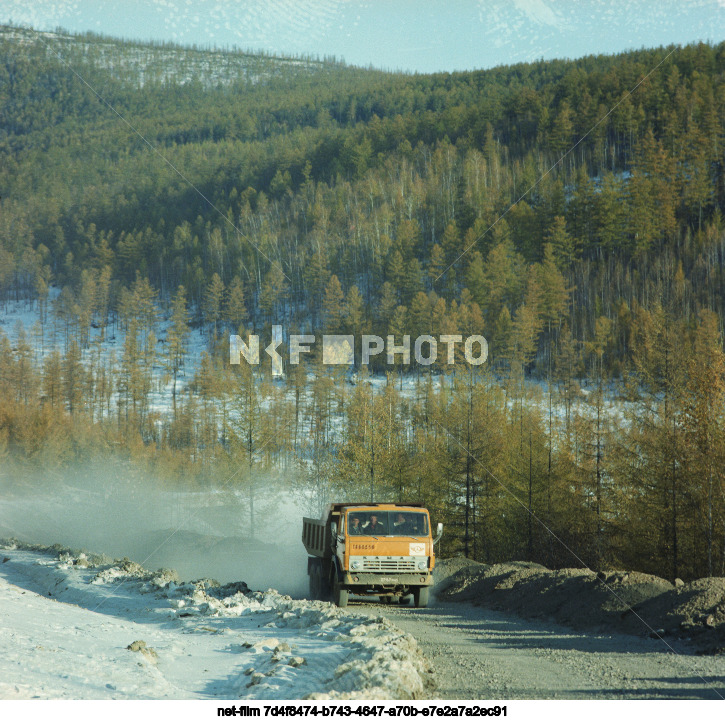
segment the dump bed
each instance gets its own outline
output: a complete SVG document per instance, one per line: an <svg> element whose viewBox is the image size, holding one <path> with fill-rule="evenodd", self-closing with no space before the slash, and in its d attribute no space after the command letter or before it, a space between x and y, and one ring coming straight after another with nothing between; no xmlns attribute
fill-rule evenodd
<svg viewBox="0 0 725 721"><path fill-rule="evenodd" d="M307 553L312 556L328 558L332 556L331 544L332 543L330 526L329 522L322 520L305 517L303 519L303 530L302 539Z"/></svg>

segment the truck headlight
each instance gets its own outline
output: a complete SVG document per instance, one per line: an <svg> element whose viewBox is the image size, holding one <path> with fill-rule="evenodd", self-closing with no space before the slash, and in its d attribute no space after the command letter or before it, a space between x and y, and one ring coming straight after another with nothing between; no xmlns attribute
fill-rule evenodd
<svg viewBox="0 0 725 721"><path fill-rule="evenodd" d="M422 560L418 562L417 566L419 570L423 570L427 569L428 564L427 560Z"/></svg>
<svg viewBox="0 0 725 721"><path fill-rule="evenodd" d="M357 560L353 560L352 562L351 560L351 569L356 569L360 568L361 564L361 561Z"/></svg>

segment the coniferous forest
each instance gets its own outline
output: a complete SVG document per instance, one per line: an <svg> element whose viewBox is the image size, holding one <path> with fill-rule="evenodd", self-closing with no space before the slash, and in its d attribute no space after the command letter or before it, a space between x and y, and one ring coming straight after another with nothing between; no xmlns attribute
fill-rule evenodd
<svg viewBox="0 0 725 721"><path fill-rule="evenodd" d="M247 494L252 533L255 503L284 486L306 510L334 500L422 501L446 527L443 550L488 562L525 558L551 566L628 567L673 578L725 574L725 44L660 48L568 61L544 61L473 72L416 75L350 67L333 59L276 57L0 27L0 320L10 307L34 311L37 324L22 331L0 324L0 479L23 486L84 462L114 462L165 487L213 487L227 482ZM272 325L283 325L286 334L485 335L490 346L486 365L447 364L444 352L428 367L375 357L367 367L326 367L315 351L274 379L268 358L258 366L229 364L229 334L268 336ZM103 350L109 338L120 339L114 353Z"/></svg>

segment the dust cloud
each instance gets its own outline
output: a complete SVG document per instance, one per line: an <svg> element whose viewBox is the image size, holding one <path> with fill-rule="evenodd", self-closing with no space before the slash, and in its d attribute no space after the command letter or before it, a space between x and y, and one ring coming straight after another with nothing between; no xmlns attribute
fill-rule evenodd
<svg viewBox="0 0 725 721"><path fill-rule="evenodd" d="M301 539L303 513L288 493L279 488L272 489L268 479L258 478L253 538L251 531L248 488L207 488L203 490L163 490L147 479L135 478L121 467L105 465L81 468L71 476L26 480L21 484L0 482L5 487L0 498L0 537L12 537L24 542L48 545L57 544L135 561L150 569L172 568L186 581L212 577L222 583L243 581L256 591L272 588L295 597L305 597L307 593L306 554Z"/></svg>

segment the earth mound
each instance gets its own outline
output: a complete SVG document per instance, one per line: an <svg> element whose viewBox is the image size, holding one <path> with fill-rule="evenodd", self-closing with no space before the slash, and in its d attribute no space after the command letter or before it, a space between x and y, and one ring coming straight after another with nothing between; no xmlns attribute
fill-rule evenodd
<svg viewBox="0 0 725 721"><path fill-rule="evenodd" d="M608 633L615 631L657 637L671 637L692 642L701 653L725 653L725 577L704 578L675 586L667 580L652 575L636 572L614 571L595 573L587 569L574 568L551 570L537 563L515 562L487 565L461 558L439 561L441 571L437 578L436 592L439 600L467 602L506 612L513 612L524 617L550 620L580 630L592 630Z"/></svg>

